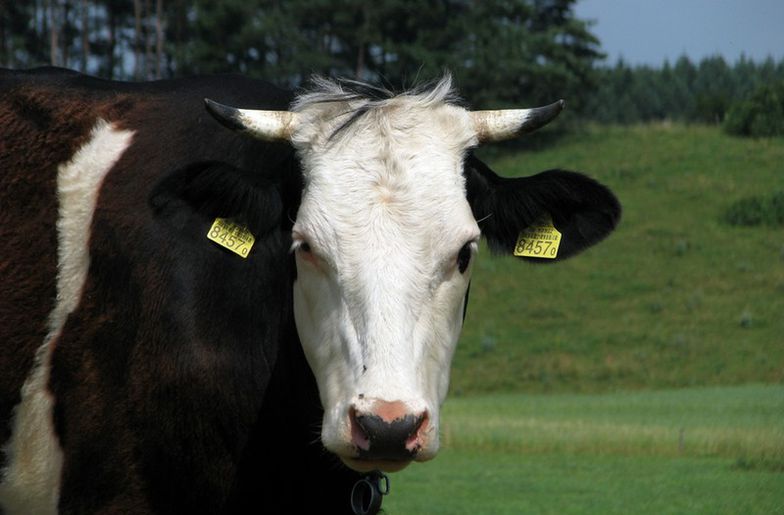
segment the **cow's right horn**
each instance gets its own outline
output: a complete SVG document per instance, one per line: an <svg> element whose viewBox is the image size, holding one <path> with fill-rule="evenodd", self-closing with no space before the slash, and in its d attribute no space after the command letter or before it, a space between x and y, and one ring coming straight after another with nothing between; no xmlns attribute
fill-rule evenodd
<svg viewBox="0 0 784 515"><path fill-rule="evenodd" d="M565 100L560 100L552 104L546 106L528 109L513 109L478 111L473 111L470 114L479 143L505 140L513 138L519 135L532 132L547 124L557 116L565 106Z"/></svg>
<svg viewBox="0 0 784 515"><path fill-rule="evenodd" d="M213 117L223 125L233 130L246 133L257 138L268 141L290 140L297 123L297 114L289 111L254 110L233 108L206 98L205 103L207 109Z"/></svg>

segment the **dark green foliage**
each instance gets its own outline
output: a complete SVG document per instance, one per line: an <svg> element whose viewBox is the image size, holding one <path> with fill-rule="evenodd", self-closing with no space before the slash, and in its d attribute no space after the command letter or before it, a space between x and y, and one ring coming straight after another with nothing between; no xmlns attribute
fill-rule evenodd
<svg viewBox="0 0 784 515"><path fill-rule="evenodd" d="M569 98L572 111L581 105L587 91L594 88L594 64L602 55L587 22L574 18L573 7L576 0L435 0L427 3L413 0L221 0L79 0L37 1L0 6L0 64L18 69L53 63L109 78L144 79L221 72L235 72L267 79L284 86L298 86L312 74L355 78L387 84L396 90L438 76L450 69L462 94L477 107L550 103L559 98Z"/></svg>
<svg viewBox="0 0 784 515"><path fill-rule="evenodd" d="M758 226L762 225L773 226L779 226L784 225L784 191L779 191L766 196L753 196L744 198L735 202L729 206L723 214L723 218L725 222L731 225L742 226Z"/></svg>
<svg viewBox="0 0 784 515"><path fill-rule="evenodd" d="M588 118L601 122L626 124L665 120L717 124L728 118L727 123L745 129L744 121L752 117L746 113L752 108L749 103L742 103L730 106L738 99L749 98L756 89L775 81L784 81L784 59L777 64L771 58L758 64L743 57L732 66L728 65L722 57L717 56L704 59L695 65L684 55L673 65L666 61L660 69L643 66L631 67L620 59L613 67L598 68L597 73L598 86L588 97L588 104L585 114ZM766 115L760 115L759 127L766 129L784 124L784 116L780 106L777 110L769 109ZM772 96L769 92L763 101L769 103ZM784 95L778 94L777 99L783 99Z"/></svg>
<svg viewBox="0 0 784 515"><path fill-rule="evenodd" d="M741 136L764 137L784 135L784 80L775 83L762 85L747 99L740 100L732 105L725 120L724 128L727 133Z"/></svg>
<svg viewBox="0 0 784 515"><path fill-rule="evenodd" d="M570 98L570 110L580 110L587 91L595 87L594 63L602 56L597 38L590 33L587 22L576 19L571 11L573 0L519 1L511 2L495 1L470 3L462 22L462 35L455 46L457 62L452 67L462 91L475 105L489 106L550 103L559 98Z"/></svg>
<svg viewBox="0 0 784 515"><path fill-rule="evenodd" d="M287 86L297 86L312 73L349 77L385 83L396 89L439 76L447 69L452 71L462 94L476 106L488 106L549 103L560 97L581 98L580 92L593 86L593 62L601 57L598 40L590 33L586 22L575 19L572 10L574 0L531 0L468 2L461 0L442 0L425 3L409 0L346 1L322 0L255 1L235 0L220 3L198 0L194 9L193 38L183 45L180 70L190 72L239 71Z"/></svg>
<svg viewBox="0 0 784 515"><path fill-rule="evenodd" d="M780 109L759 109L778 89L759 94L759 102L732 104L763 86L784 80L784 60L758 63L742 58L732 66L718 55L694 63L684 56L661 67L631 66L620 60L613 66L596 66L603 57L599 40L592 34L589 22L574 17L574 0L435 0L427 2L412 0L173 0L31 0L27 2L0 2L0 67L25 68L49 64L64 66L107 78L140 80L208 73L232 72L262 78L287 87L298 87L312 74L361 79L400 89L451 71L461 94L476 108L514 107L547 104L564 97L568 102L569 112L595 121L625 124L664 120L717 124L730 114L727 126L731 133L771 134L781 130L784 119Z"/></svg>

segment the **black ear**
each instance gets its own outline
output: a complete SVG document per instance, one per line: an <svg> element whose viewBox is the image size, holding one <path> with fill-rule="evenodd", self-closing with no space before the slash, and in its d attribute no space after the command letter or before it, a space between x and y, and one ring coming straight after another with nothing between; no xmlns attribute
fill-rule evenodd
<svg viewBox="0 0 784 515"><path fill-rule="evenodd" d="M216 161L194 162L183 168L170 173L155 186L150 197L150 204L156 216L176 226L181 226L194 216L212 221L217 217L231 218L248 228L255 235L265 234L277 226L284 211L282 195L277 184L267 179L261 174L238 168L228 163Z"/></svg>
<svg viewBox="0 0 784 515"><path fill-rule="evenodd" d="M551 262L567 258L600 241L616 227L621 215L621 207L616 197L609 189L592 179L578 173L559 170L549 170L530 177L512 178L501 178L475 156L469 155L465 161L466 195L474 215L492 251L512 255L521 232L549 215L556 229L562 234L560 246L555 259L522 258L539 262Z"/></svg>

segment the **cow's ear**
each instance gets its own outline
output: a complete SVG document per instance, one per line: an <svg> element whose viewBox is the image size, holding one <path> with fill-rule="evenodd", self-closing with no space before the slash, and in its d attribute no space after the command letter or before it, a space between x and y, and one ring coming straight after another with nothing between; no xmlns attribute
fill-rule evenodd
<svg viewBox="0 0 784 515"><path fill-rule="evenodd" d="M549 170L530 177L504 178L498 176L480 160L471 155L466 160L464 169L467 199L491 250L505 254L513 254L521 233L545 219L550 218L557 231L561 233L560 244L555 259L522 258L540 262L551 262L567 258L600 241L616 227L621 215L621 207L616 197L609 189L592 179L578 173L559 170Z"/></svg>
<svg viewBox="0 0 784 515"><path fill-rule="evenodd" d="M183 228L187 222L197 218L212 221L218 217L231 218L248 229L256 236L267 233L277 227L283 215L284 207L280 189L276 184L257 172L236 167L228 163L216 161L194 162L182 168L169 173L153 188L150 198L150 204L156 217Z"/></svg>

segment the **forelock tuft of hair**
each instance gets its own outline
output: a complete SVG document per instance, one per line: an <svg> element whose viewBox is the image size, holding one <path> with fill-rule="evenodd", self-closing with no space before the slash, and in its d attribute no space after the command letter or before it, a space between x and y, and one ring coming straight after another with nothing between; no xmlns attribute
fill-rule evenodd
<svg viewBox="0 0 784 515"><path fill-rule="evenodd" d="M297 112L305 112L328 104L341 106L335 112L341 115L349 115L345 122L336 127L328 139L332 139L351 125L369 111L385 107L399 99L406 99L424 109L446 104L453 105L462 105L462 101L453 87L451 74L445 73L439 80L421 84L400 93L381 87L358 81L347 79L330 79L319 76L313 76L310 81L310 86L297 96L290 109Z"/></svg>
<svg viewBox="0 0 784 515"><path fill-rule="evenodd" d="M367 105L368 109L385 105L388 101L397 97L408 98L418 101L425 107L441 103L454 104L460 104L461 100L453 89L451 74L446 73L441 79L419 85L400 93L381 87L359 81L348 79L331 79L320 76L313 76L310 81L311 86L298 95L292 105L292 111L302 111L319 104L328 103L342 103L361 102Z"/></svg>

